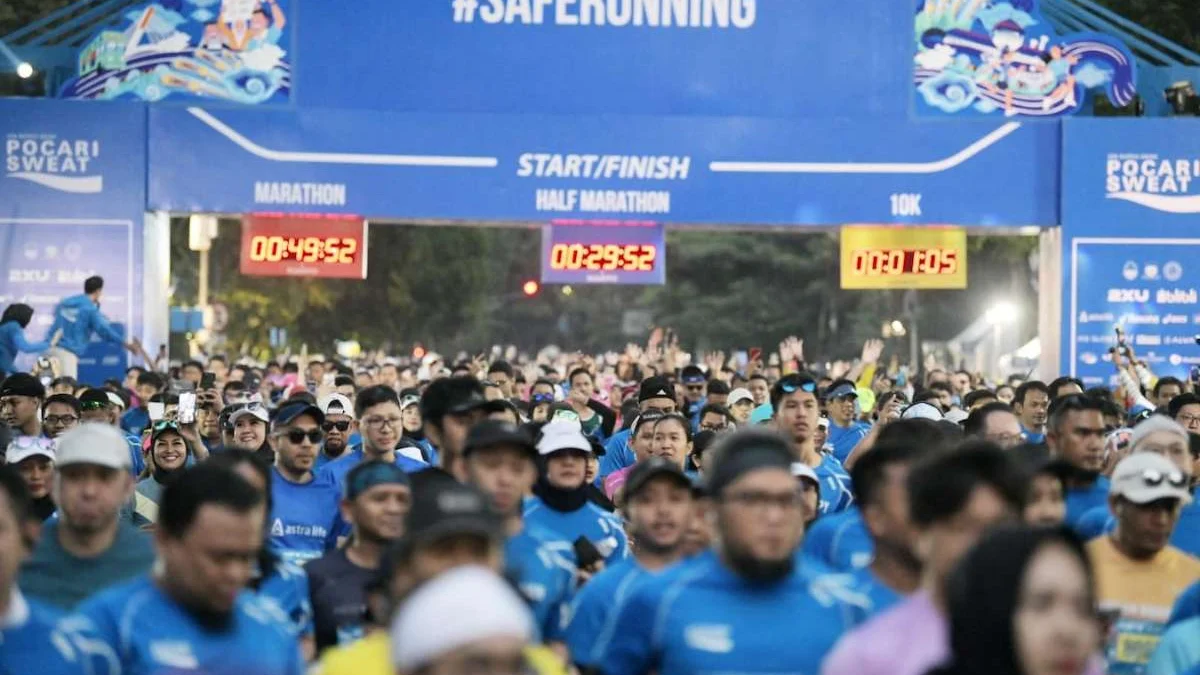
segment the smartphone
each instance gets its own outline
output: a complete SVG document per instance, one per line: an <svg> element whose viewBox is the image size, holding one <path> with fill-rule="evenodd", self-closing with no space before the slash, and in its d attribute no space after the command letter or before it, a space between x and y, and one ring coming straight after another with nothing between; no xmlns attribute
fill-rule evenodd
<svg viewBox="0 0 1200 675"><path fill-rule="evenodd" d="M215 373L205 372L202 376L200 387L201 390L209 390L214 388L216 383Z"/></svg>
<svg viewBox="0 0 1200 675"><path fill-rule="evenodd" d="M584 536L581 536L573 542L573 547L576 559L576 567L580 569L592 568L595 564L603 560L603 557L593 543Z"/></svg>
<svg viewBox="0 0 1200 675"><path fill-rule="evenodd" d="M152 422L157 422L162 420L165 415L165 403L161 402L148 402L147 407L151 421Z"/></svg>
<svg viewBox="0 0 1200 675"><path fill-rule="evenodd" d="M1128 357L1129 353L1129 350L1126 344L1124 332L1118 324L1114 329L1116 336L1116 341L1119 349L1119 353L1123 356Z"/></svg>
<svg viewBox="0 0 1200 675"><path fill-rule="evenodd" d="M256 393L259 391L261 384L260 378L256 375L248 373L243 380L247 391L252 393Z"/></svg>
<svg viewBox="0 0 1200 675"><path fill-rule="evenodd" d="M177 421L181 424L187 425L195 423L196 419L197 396L195 392L187 391L179 393L179 402L177 410Z"/></svg>
<svg viewBox="0 0 1200 675"><path fill-rule="evenodd" d="M751 347L748 351L748 362L754 362L760 360L762 355L762 347Z"/></svg>

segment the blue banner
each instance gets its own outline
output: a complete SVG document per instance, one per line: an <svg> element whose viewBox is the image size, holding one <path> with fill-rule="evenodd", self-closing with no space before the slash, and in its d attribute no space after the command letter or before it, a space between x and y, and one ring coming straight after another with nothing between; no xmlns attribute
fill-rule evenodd
<svg viewBox="0 0 1200 675"><path fill-rule="evenodd" d="M1063 126L1063 224L1067 232L1127 236L1136 231L1140 235L1189 236L1195 233L1196 218L1200 213L1200 120L1192 118L1155 119L1078 119L1066 120Z"/></svg>
<svg viewBox="0 0 1200 675"><path fill-rule="evenodd" d="M129 334L138 335L141 323L142 232L145 198L145 109L140 106L65 102L0 100L0 139L4 152L3 172L0 176L0 262L5 272L0 277L0 308L16 301L33 305L36 312L27 334L30 339L42 339L52 319L52 309L62 298L82 292L84 279L94 274L106 278L101 310L112 321L125 325ZM123 355L107 353L94 345L93 352L81 360L81 378L94 383L123 370Z"/></svg>
<svg viewBox="0 0 1200 675"><path fill-rule="evenodd" d="M947 115L1046 118L1074 114L1083 107L1087 92L1102 89L1113 104L1123 108L1136 97L1136 65L1132 53L1116 38L1087 32L1059 37L1039 10L1039 0L916 0L914 72L917 114L939 116Z"/></svg>
<svg viewBox="0 0 1200 675"><path fill-rule="evenodd" d="M1068 298L1067 310L1070 314L1070 332L1065 337L1065 351L1072 374L1082 378L1087 386L1116 384L1116 375L1109 350L1116 345L1115 326L1121 326L1137 355L1160 377L1171 375L1187 380L1192 366L1200 364L1200 348L1193 338L1200 330L1200 239L1075 238L1069 244L1069 277L1065 286Z"/></svg>
<svg viewBox="0 0 1200 675"><path fill-rule="evenodd" d="M1058 223L1058 126L964 120L930 125L882 119L866 124L849 120L797 120L590 116L393 114L369 111L216 109L157 107L150 111L150 208L182 212L244 212L265 211L356 214L376 219L549 220L558 218L633 219L682 224L838 225L849 222L952 223L966 226L1051 225Z"/></svg>

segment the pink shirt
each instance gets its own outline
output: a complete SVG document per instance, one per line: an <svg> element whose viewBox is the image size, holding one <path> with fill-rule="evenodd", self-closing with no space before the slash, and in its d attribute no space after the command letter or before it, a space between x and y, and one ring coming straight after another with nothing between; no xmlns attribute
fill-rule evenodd
<svg viewBox="0 0 1200 675"><path fill-rule="evenodd" d="M603 482L606 496L611 500L619 489L626 483L628 476L633 466L623 468L608 475Z"/></svg>
<svg viewBox="0 0 1200 675"><path fill-rule="evenodd" d="M947 621L934 605L928 593L920 591L844 636L826 659L822 668L822 675L921 675L946 661L950 653Z"/></svg>

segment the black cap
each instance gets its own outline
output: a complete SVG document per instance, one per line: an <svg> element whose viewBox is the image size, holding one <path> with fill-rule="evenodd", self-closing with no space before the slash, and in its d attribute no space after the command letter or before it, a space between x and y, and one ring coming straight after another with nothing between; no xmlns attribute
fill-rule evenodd
<svg viewBox="0 0 1200 675"><path fill-rule="evenodd" d="M87 410L106 409L113 405L108 392L102 389L89 388L82 393L79 397L80 404L82 409Z"/></svg>
<svg viewBox="0 0 1200 675"><path fill-rule="evenodd" d="M670 477L681 486L690 489L693 485L691 480L676 463L661 457L651 457L636 464L630 471L624 486L624 495L627 500L632 496L647 486L653 479L664 476Z"/></svg>
<svg viewBox="0 0 1200 675"><path fill-rule="evenodd" d="M472 427L467 437L464 448L464 455L478 449L503 446L516 447L526 452L530 457L535 458L539 455L530 433L506 421L489 419L481 421Z"/></svg>
<svg viewBox="0 0 1200 675"><path fill-rule="evenodd" d="M503 522L501 516L494 511L487 496L476 488L459 483L446 473L425 470L411 476L413 495L412 507L406 517L406 528L403 540L410 551L416 547L449 536L460 534L474 534L498 541L503 539Z"/></svg>
<svg viewBox="0 0 1200 675"><path fill-rule="evenodd" d="M44 400L46 395L45 387L39 379L28 373L14 373L3 380L0 384L0 397L7 396L25 396Z"/></svg>
<svg viewBox="0 0 1200 675"><path fill-rule="evenodd" d="M323 424L325 417L319 407L302 400L289 403L277 409L272 417L272 427L275 428L286 426L290 424L299 417L305 415L311 416L318 425Z"/></svg>
<svg viewBox="0 0 1200 675"><path fill-rule="evenodd" d="M486 399L482 382L471 376L459 376L438 379L431 382L422 396L420 405L422 416L425 420L440 420L448 415L459 415L481 409L488 413L506 410L503 401L496 400L490 401Z"/></svg>
<svg viewBox="0 0 1200 675"><path fill-rule="evenodd" d="M643 380L639 388L638 401L640 403L653 399L660 398L675 399L674 391L674 386L668 378L664 376L655 376Z"/></svg>

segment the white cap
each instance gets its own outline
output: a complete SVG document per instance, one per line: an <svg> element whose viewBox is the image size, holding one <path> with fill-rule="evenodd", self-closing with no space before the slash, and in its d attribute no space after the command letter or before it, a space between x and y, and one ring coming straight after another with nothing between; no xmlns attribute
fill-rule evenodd
<svg viewBox="0 0 1200 675"><path fill-rule="evenodd" d="M242 408L232 413L229 417L229 424L233 425L241 418L249 416L253 417L265 423L269 423L270 419L269 413L265 407L260 404L256 405L249 405L248 407Z"/></svg>
<svg viewBox="0 0 1200 675"><path fill-rule="evenodd" d="M918 402L907 407L900 416L904 419L926 419L934 421L942 421L944 417L940 410L932 404L927 402Z"/></svg>
<svg viewBox="0 0 1200 675"><path fill-rule="evenodd" d="M729 393L727 400L728 406L732 406L737 403L744 400L750 401L752 404L754 400L753 395L745 388L736 388Z"/></svg>
<svg viewBox="0 0 1200 675"><path fill-rule="evenodd" d="M354 408L353 404L347 396L339 393L332 393L324 396L319 399L317 405L323 414L327 416L331 414L343 414L354 418Z"/></svg>
<svg viewBox="0 0 1200 675"><path fill-rule="evenodd" d="M798 479L808 479L820 489L820 482L814 470L809 464L802 462L793 462L791 466L792 475Z"/></svg>
<svg viewBox="0 0 1200 675"><path fill-rule="evenodd" d="M432 662L442 656L483 640L509 637L527 644L533 637L533 623L531 613L526 603L513 588L491 570L478 566L464 566L443 573L418 588L400 607L391 625L392 664L399 672L408 672Z"/></svg>
<svg viewBox="0 0 1200 675"><path fill-rule="evenodd" d="M959 424L963 424L970 414L960 408L954 408L944 416L944 420Z"/></svg>
<svg viewBox="0 0 1200 675"><path fill-rule="evenodd" d="M129 470L132 465L129 446L123 433L116 427L107 424L88 422L71 429L60 436L57 440L56 464L59 468L75 464L91 464L117 469Z"/></svg>
<svg viewBox="0 0 1200 675"><path fill-rule="evenodd" d="M107 397L110 403L114 406L120 410L124 410L126 407L124 400L120 396L113 392L107 392Z"/></svg>
<svg viewBox="0 0 1200 675"><path fill-rule="evenodd" d="M1118 463L1113 472L1110 488L1110 495L1119 495L1137 504L1147 504L1158 500L1171 498L1180 500L1182 504L1189 504L1192 500L1189 489L1189 478L1172 462L1159 454L1147 452L1136 452Z"/></svg>
<svg viewBox="0 0 1200 675"><path fill-rule="evenodd" d="M543 456L564 450L577 450L589 453L592 451L591 443L583 433L579 422L567 419L556 418L544 426L541 431L541 438L537 444L538 453Z"/></svg>
<svg viewBox="0 0 1200 675"><path fill-rule="evenodd" d="M56 457L56 449L54 440L41 436L32 436L20 435L13 438L6 450L5 459L7 464L14 465L30 457L37 456L42 456L54 461Z"/></svg>

